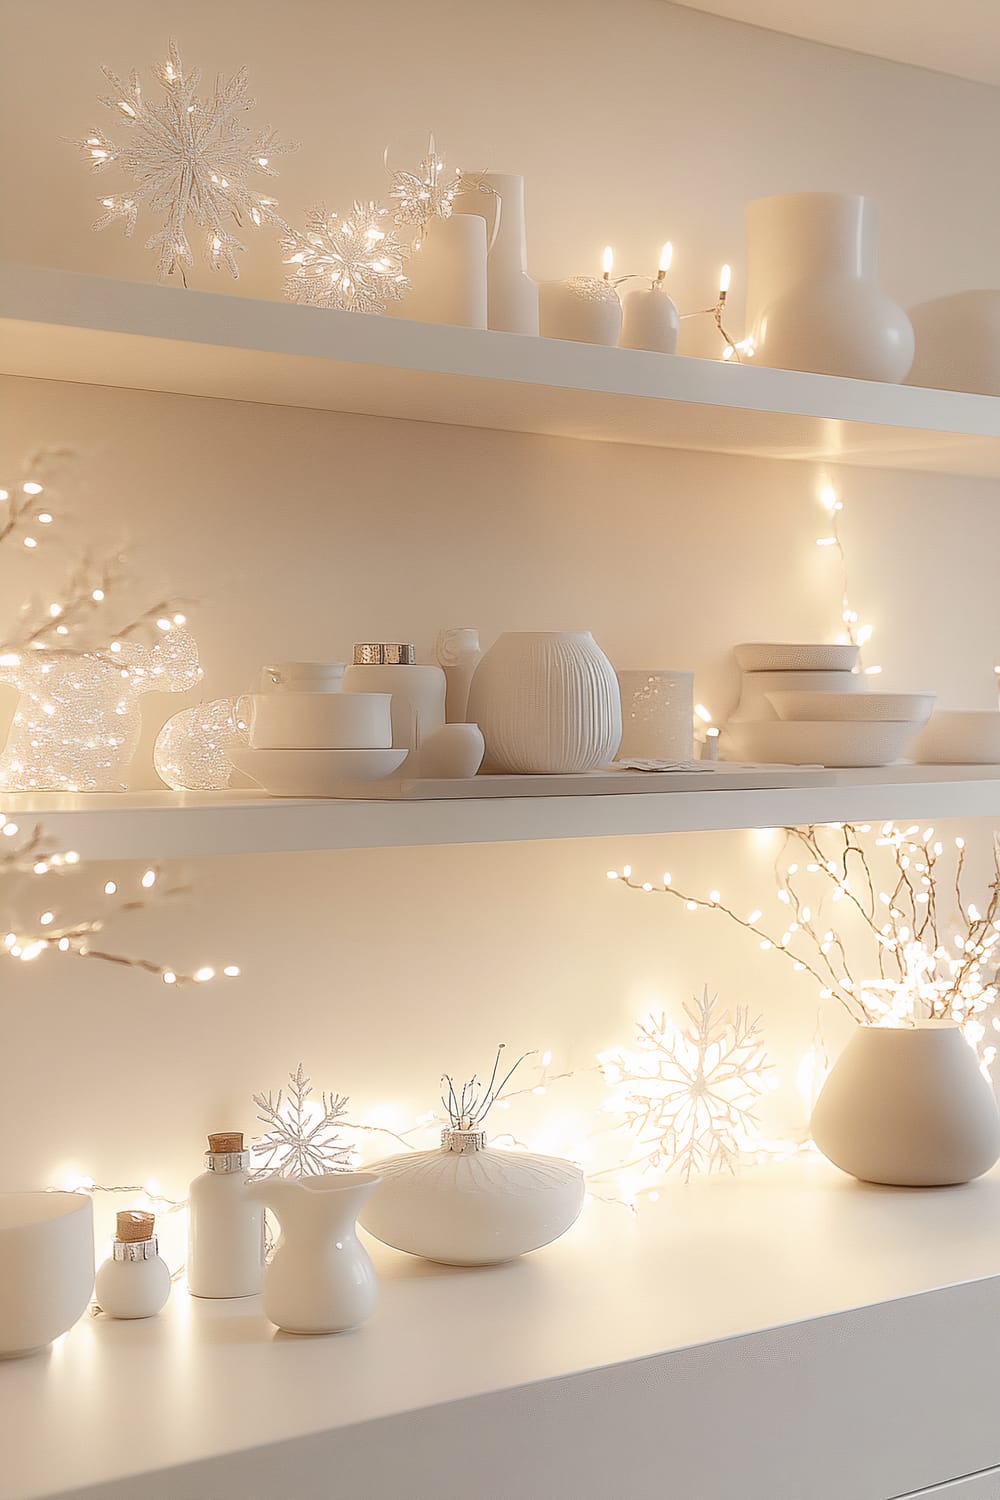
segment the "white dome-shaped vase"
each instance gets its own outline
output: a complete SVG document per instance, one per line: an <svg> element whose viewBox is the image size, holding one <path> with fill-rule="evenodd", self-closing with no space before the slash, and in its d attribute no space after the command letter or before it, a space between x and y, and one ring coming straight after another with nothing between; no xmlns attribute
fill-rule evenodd
<svg viewBox="0 0 1000 1500"><path fill-rule="evenodd" d="M878 224L876 204L858 194L800 193L758 199L747 204L748 266L747 325L754 343L753 362L767 366L886 382L900 382L906 377L914 358L914 332L906 313L879 289L878 277Z"/></svg>
<svg viewBox="0 0 1000 1500"><path fill-rule="evenodd" d="M902 1027L859 1027L831 1071L814 1108L811 1125L813 1140L821 1152L835 1165L859 1180L904 1187L941 1186L965 1183L987 1171L1000 1158L1000 1117L992 1089L980 1071L977 1057L953 1022L928 1021Z"/></svg>
<svg viewBox="0 0 1000 1500"><path fill-rule="evenodd" d="M467 719L478 724L485 738L487 770L520 774L569 774L586 772L610 764L618 750L622 735L621 699L616 673L590 632L505 633L478 663L470 689Z"/></svg>
<svg viewBox="0 0 1000 1500"><path fill-rule="evenodd" d="M375 1238L401 1251L441 1263L470 1266L503 1263L544 1246L564 1234L578 1218L584 1199L584 1175L574 1164L555 1158L497 1150L486 1146L484 1133L476 1131L444 1130L441 1149L392 1157L374 1165L382 1183L360 1212L359 1223Z"/></svg>

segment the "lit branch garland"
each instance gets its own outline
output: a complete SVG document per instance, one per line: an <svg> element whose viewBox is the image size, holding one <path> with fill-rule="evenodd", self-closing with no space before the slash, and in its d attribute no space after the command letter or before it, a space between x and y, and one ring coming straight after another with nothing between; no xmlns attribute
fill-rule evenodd
<svg viewBox="0 0 1000 1500"><path fill-rule="evenodd" d="M639 1021L636 1047L605 1053L600 1059L604 1077L612 1091L609 1107L639 1141L640 1154L617 1170L639 1167L643 1172L678 1173L686 1183L694 1173L728 1170L733 1173L742 1155L762 1144L755 1105L772 1084L773 1073L763 1047L760 1018L751 1020L747 1009L738 1007L731 1018L706 988L683 1008L687 1024L679 1028L663 1013Z"/></svg>
<svg viewBox="0 0 1000 1500"><path fill-rule="evenodd" d="M123 79L106 67L102 70L113 92L99 101L111 110L128 139L120 142L96 127L77 145L94 173L103 173L118 163L133 180L135 187L100 199L104 212L93 226L96 231L122 220L127 238L132 235L143 207L163 217L162 227L146 241L145 248L157 252L157 272L162 278L178 272L186 286L185 268L193 266L194 257L186 231L189 218L205 233L205 256L214 272L225 266L235 280L240 275L235 253L247 248L228 225L259 227L266 223L279 224L275 199L253 190L248 179L255 172L273 178L272 157L295 148L268 129L252 134L243 118L256 102L248 96L248 74L243 68L227 81L218 75L211 98L199 98L200 69L186 72L175 41L169 42L169 60L152 70L165 95L159 104L146 98L136 70Z"/></svg>
<svg viewBox="0 0 1000 1500"><path fill-rule="evenodd" d="M678 889L667 872L661 884L633 879L630 865L607 876L635 891L669 895L690 911L717 910L757 939L761 950L779 953L800 973L807 973L818 983L821 1000L836 999L854 1020L868 1025L903 1025L918 1019L955 1020L987 1068L996 1056L996 1045L987 1042L986 1022L999 1033L995 949L1000 940L1000 854L994 839L994 873L983 912L963 895L966 841L956 838L953 869L939 869L945 847L931 829L913 825L903 830L887 822L875 837L872 852L861 841L871 826L838 825L786 828L786 851L800 855L777 868L777 901L784 910L781 926L767 925L759 908L743 918L714 890L702 898ZM840 931L825 923L822 907L827 895L846 912ZM948 943L941 906L953 897L957 930ZM811 901L802 887L808 876L817 894Z"/></svg>

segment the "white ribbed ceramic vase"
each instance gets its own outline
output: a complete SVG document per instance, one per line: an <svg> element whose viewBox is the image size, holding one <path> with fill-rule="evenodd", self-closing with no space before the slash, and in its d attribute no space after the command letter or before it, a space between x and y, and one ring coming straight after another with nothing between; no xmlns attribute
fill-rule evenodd
<svg viewBox="0 0 1000 1500"><path fill-rule="evenodd" d="M476 667L470 690L467 718L478 724L485 738L487 770L520 774L578 774L612 763L622 737L621 699L615 671L589 631L544 633L507 633L501 636Z"/></svg>
<svg viewBox="0 0 1000 1500"><path fill-rule="evenodd" d="M914 358L914 333L906 313L881 291L878 282L878 224L876 204L857 194L799 193L754 200L747 205L748 264L747 325L754 342L753 362L767 366L888 382L903 381Z"/></svg>
<svg viewBox="0 0 1000 1500"><path fill-rule="evenodd" d="M811 1124L813 1140L823 1154L840 1169L864 1181L904 1187L943 1186L967 1182L987 1171L1000 1158L1000 1119L993 1091L980 1072L978 1059L954 1022L926 1021L903 1027L859 1027L832 1069L815 1105Z"/></svg>
<svg viewBox="0 0 1000 1500"><path fill-rule="evenodd" d="M442 1263L460 1265L485 1265L505 1262L550 1243L568 1230L580 1214L584 1196L584 1176L576 1166L560 1159L488 1148L480 1131L444 1130L441 1149L392 1157L373 1166L383 1181L358 1215L362 1227L384 1243L408 1253Z"/></svg>

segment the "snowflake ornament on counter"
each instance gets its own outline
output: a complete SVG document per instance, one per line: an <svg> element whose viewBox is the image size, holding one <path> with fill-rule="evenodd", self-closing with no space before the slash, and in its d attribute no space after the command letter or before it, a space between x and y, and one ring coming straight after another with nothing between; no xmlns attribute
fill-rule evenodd
<svg viewBox="0 0 1000 1500"><path fill-rule="evenodd" d="M287 1097L281 1088L275 1097L270 1091L252 1096L266 1131L251 1147L252 1155L260 1160L256 1175L292 1178L350 1170L354 1160L354 1148L340 1137L339 1130L349 1103L348 1097L322 1092L319 1103L312 1099L312 1085L300 1063L295 1073L290 1074Z"/></svg>
<svg viewBox="0 0 1000 1500"><path fill-rule="evenodd" d="M247 72L243 68L227 81L218 76L212 96L198 98L199 70L185 71L175 42L169 42L169 60L153 70L166 95L159 104L146 98L136 70L123 80L107 67L102 70L114 92L100 101L114 112L128 139L116 140L97 127L78 145L94 172L103 172L118 163L135 182L133 189L101 198L104 213L93 226L97 231L121 219L128 237L133 234L142 207L163 216L163 226L146 241L145 248L156 251L158 274L163 277L179 272L186 286L185 268L191 268L195 260L185 227L188 218L205 231L205 254L213 271L225 267L235 280L240 275L235 253L247 248L229 227L281 222L275 212L276 200L253 189L248 180L253 172L273 177L272 157L294 148L268 129L253 135L242 117L256 104L247 94Z"/></svg>
<svg viewBox="0 0 1000 1500"><path fill-rule="evenodd" d="M748 1010L738 1007L733 1018L719 1007L718 997L709 997L707 988L684 1007L687 1024L679 1030L664 1013L639 1022L636 1051L620 1050L600 1058L605 1080L614 1092L609 1106L637 1138L641 1148L637 1165L666 1174L675 1171L687 1182L694 1173L736 1169L741 1153L754 1148L759 1136L755 1105L770 1087L770 1068L761 1037L761 1019L750 1020Z"/></svg>
<svg viewBox="0 0 1000 1500"><path fill-rule="evenodd" d="M387 300L399 300L410 286L403 269L406 250L397 237L388 210L374 202L355 202L351 214L341 216L320 205L310 210L304 232L285 225L282 242L285 264L295 268L286 275L285 294L290 300L312 306L370 313L384 313Z"/></svg>

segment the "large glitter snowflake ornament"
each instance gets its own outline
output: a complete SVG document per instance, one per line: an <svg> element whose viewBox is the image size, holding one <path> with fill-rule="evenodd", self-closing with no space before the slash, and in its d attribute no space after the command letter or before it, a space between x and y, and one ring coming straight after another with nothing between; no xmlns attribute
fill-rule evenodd
<svg viewBox="0 0 1000 1500"><path fill-rule="evenodd" d="M99 101L113 111L127 138L117 141L97 127L78 145L95 173L120 165L135 182L133 189L101 198L104 213L93 226L96 231L120 220L124 222L126 238L133 234L142 207L163 217L162 228L148 238L144 248L157 251L157 273L163 277L179 272L186 286L185 268L193 266L194 257L185 226L189 219L205 232L205 254L213 271L226 267L235 280L240 275L235 253L247 249L230 227L278 223L276 200L251 188L249 178L254 172L273 177L272 157L293 147L268 130L253 134L243 118L256 102L247 95L248 75L244 68L227 81L219 75L211 98L199 98L200 70L185 71L175 42L169 42L169 60L153 70L165 93L161 103L145 98L138 73L133 70L125 81L108 68L102 70L114 92Z"/></svg>
<svg viewBox="0 0 1000 1500"><path fill-rule="evenodd" d="M304 232L285 225L282 243L285 264L294 267L285 278L285 294L290 300L312 306L370 313L383 313L387 302L400 299L409 286L403 267L406 251L397 237L387 209L371 201L365 203L356 201L350 214L341 216L320 205L310 210Z"/></svg>
<svg viewBox="0 0 1000 1500"><path fill-rule="evenodd" d="M609 1107L638 1139L641 1151L636 1164L664 1175L677 1171L686 1183L694 1173L736 1169L740 1156L760 1142L755 1106L770 1086L770 1068L762 1042L760 1018L751 1021L747 1009L738 1007L733 1018L719 1007L718 997L710 997L707 990L684 1006L686 1025L679 1029L664 1015L648 1017L638 1024L637 1050L622 1050L600 1057L604 1078L613 1091Z"/></svg>
<svg viewBox="0 0 1000 1500"><path fill-rule="evenodd" d="M348 1097L322 1092L319 1102L312 1099L312 1085L300 1063L295 1073L289 1075L288 1093L279 1088L276 1096L269 1092L251 1096L259 1112L258 1118L268 1129L251 1146L252 1155L260 1161L256 1174L294 1178L350 1170L354 1160L354 1148L340 1138L339 1129L349 1103Z"/></svg>

